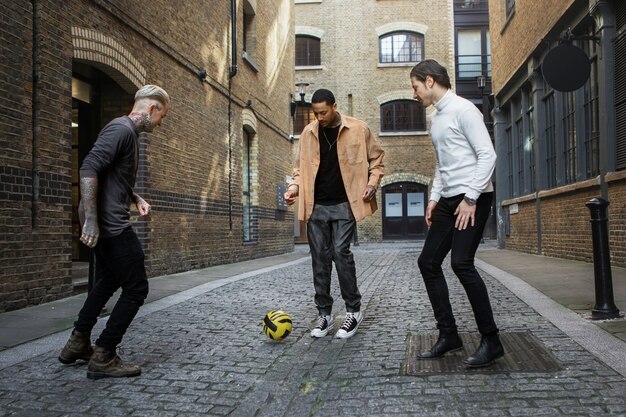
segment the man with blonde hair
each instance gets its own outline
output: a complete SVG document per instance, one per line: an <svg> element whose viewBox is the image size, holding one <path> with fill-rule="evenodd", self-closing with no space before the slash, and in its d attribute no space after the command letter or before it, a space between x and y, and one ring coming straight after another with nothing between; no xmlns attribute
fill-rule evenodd
<svg viewBox="0 0 626 417"><path fill-rule="evenodd" d="M125 333L148 294L148 282L145 270L143 249L130 224L130 203L134 202L140 216L149 215L151 206L133 191L138 165L138 135L142 132L152 132L165 118L170 106L170 99L166 91L156 85L145 85L137 91L133 108L129 115L114 119L101 130L93 147L85 158L80 169L80 183L81 201L79 207L79 215L82 228L80 241L94 250L98 273L98 279L89 293L75 323L71 336L59 356L59 360L66 365L81 360L88 361L87 377L94 379L109 377L127 377L140 375L141 370L139 366L122 361L116 351ZM91 332L102 309L120 287L122 292L110 315L105 327L92 348L91 341Z"/></svg>

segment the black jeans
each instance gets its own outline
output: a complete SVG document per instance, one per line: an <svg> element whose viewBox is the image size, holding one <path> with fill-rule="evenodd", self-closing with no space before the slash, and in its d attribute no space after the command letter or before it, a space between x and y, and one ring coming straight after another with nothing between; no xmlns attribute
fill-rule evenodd
<svg viewBox="0 0 626 417"><path fill-rule="evenodd" d="M114 293L121 287L122 292L110 315L105 328L96 341L96 345L113 351L121 342L125 333L147 296L149 287L144 264L144 253L137 237L132 228L128 228L118 236L100 239L95 249L97 267L96 272L97 279L86 300L74 325L75 329L84 334L90 334L102 309Z"/></svg>
<svg viewBox="0 0 626 417"><path fill-rule="evenodd" d="M437 328L444 333L456 332L456 324L449 298L448 287L441 266L447 254L451 251L451 265L454 272L462 284L469 299L479 331L482 335L490 334L499 331L495 323L487 289L481 277L474 266L474 259L476 251L481 240L484 228L489 215L492 201L492 193L482 193L477 202L474 227L470 225L463 231L454 228L456 217L454 213L457 207L463 199L463 194L449 198L441 198L433 211L431 218L432 223L427 235L422 252L418 260L418 265L421 272L437 323Z"/></svg>
<svg viewBox="0 0 626 417"><path fill-rule="evenodd" d="M315 303L321 315L330 315L332 311L333 299L330 293L332 266L333 260L336 268L342 296L345 302L347 312L360 312L361 296L357 286L355 262L350 246L356 226L356 222L348 202L335 205L315 205L311 216L307 224L307 235L311 253L315 293Z"/></svg>

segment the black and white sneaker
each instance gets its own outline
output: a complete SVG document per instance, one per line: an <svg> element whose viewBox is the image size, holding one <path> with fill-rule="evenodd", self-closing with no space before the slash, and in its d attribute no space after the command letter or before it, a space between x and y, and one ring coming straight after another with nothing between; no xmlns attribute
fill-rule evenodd
<svg viewBox="0 0 626 417"><path fill-rule="evenodd" d="M356 332L360 323L363 319L363 315L360 311L358 312L347 312L346 317L343 324L336 334L336 338L344 339L352 337Z"/></svg>
<svg viewBox="0 0 626 417"><path fill-rule="evenodd" d="M310 333L311 337L320 338L326 336L331 329L332 329L334 325L334 321L332 315L320 315L316 326Z"/></svg>

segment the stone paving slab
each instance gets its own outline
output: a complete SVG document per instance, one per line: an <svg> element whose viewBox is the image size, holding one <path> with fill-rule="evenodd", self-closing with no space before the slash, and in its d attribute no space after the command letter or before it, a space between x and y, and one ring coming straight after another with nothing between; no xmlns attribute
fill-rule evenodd
<svg viewBox="0 0 626 417"><path fill-rule="evenodd" d="M626 380L595 357L488 274L484 274L492 299L496 320L502 332L531 332L563 366L563 371L492 374L463 373L420 376L401 376L401 367L406 353L406 334L435 332L431 308L416 264L418 248L411 246L390 249L364 245L354 249L365 316L358 333L349 340L309 338L310 325L315 316L310 261L296 263L207 289L170 306L151 310L135 319L125 339L123 356L142 365L144 373L138 378L87 380L85 365L64 367L56 359L61 346L49 346L50 350L0 370L0 416L135 416L186 416L458 416L626 416ZM291 315L295 326L291 335L282 342L274 342L263 335L260 323L268 310L283 309ZM451 297L461 333L476 333L470 307L462 288L446 264ZM345 312L335 276L332 287L336 308L333 313L338 320Z"/></svg>

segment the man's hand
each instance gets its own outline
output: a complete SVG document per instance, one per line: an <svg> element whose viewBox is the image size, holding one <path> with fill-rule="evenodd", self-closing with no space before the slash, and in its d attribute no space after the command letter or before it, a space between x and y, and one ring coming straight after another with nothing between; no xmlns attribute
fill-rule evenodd
<svg viewBox="0 0 626 417"><path fill-rule="evenodd" d="M456 217L455 226L458 230L465 230L469 224L474 227L476 205L468 205L463 199L456 209L454 213Z"/></svg>
<svg viewBox="0 0 626 417"><path fill-rule="evenodd" d="M134 193L136 207L138 212L140 216L144 216L150 214L151 210L151 206L142 198L138 195Z"/></svg>
<svg viewBox="0 0 626 417"><path fill-rule="evenodd" d="M374 197L376 193L376 188L370 185L367 185L362 195L362 199L367 202L371 201Z"/></svg>
<svg viewBox="0 0 626 417"><path fill-rule="evenodd" d="M82 227L82 233L80 239L80 241L90 248L94 248L97 244L99 237L99 228L97 220L98 219L87 217Z"/></svg>
<svg viewBox="0 0 626 417"><path fill-rule="evenodd" d="M284 193L284 199L287 203L290 206L294 204L298 195L298 192L293 190L289 190Z"/></svg>
<svg viewBox="0 0 626 417"><path fill-rule="evenodd" d="M430 200L427 205L425 219L428 227L430 228L432 221L431 219L432 213L434 209L437 204L437 201L431 200Z"/></svg>

